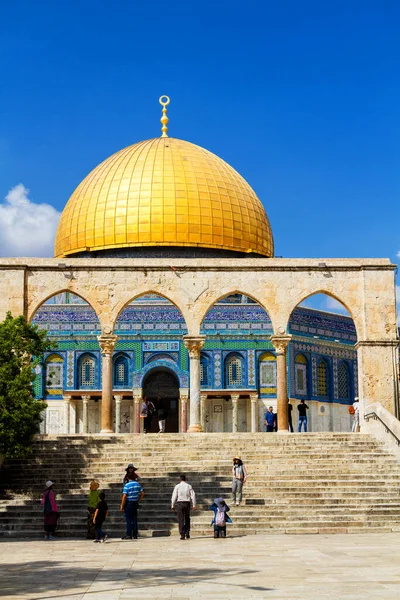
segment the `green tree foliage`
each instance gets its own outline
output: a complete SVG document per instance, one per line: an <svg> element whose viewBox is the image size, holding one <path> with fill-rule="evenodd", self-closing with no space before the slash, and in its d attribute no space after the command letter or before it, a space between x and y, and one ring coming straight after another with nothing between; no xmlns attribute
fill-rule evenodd
<svg viewBox="0 0 400 600"><path fill-rule="evenodd" d="M37 326L30 325L23 316L13 318L11 313L7 313L6 319L0 323L0 454L9 457L17 457L24 456L29 453L33 437L39 430L42 412L46 406L42 401L34 398L33 385L35 377L34 367L41 362L44 352L54 348L53 343L47 339L46 332L38 330Z"/></svg>

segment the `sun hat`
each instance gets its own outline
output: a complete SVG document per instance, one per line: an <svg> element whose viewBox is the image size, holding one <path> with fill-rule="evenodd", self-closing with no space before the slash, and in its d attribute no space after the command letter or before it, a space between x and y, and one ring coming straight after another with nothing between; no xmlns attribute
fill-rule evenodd
<svg viewBox="0 0 400 600"><path fill-rule="evenodd" d="M45 485L46 490L47 489L53 485L53 482L50 480L48 480Z"/></svg>
<svg viewBox="0 0 400 600"><path fill-rule="evenodd" d="M137 470L137 468L132 464L134 463L130 463L125 470L128 471L131 467L133 470Z"/></svg>
<svg viewBox="0 0 400 600"><path fill-rule="evenodd" d="M234 456L232 460L241 460L241 458L237 456L235 456L235 458Z"/></svg>

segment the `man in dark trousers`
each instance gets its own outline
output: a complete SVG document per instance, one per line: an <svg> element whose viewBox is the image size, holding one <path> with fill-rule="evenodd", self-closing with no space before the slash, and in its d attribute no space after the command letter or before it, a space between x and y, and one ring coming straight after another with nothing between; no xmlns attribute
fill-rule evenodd
<svg viewBox="0 0 400 600"><path fill-rule="evenodd" d="M274 407L270 406L265 416L266 426L266 431L269 432L273 432L275 427L276 427L276 416L273 411L273 408Z"/></svg>
<svg viewBox="0 0 400 600"><path fill-rule="evenodd" d="M128 471L127 474L128 482L124 485L120 509L120 511L125 513L126 523L126 535L121 539L137 539L138 535L138 526L137 517L138 505L144 496L144 492L140 484L133 479L133 473Z"/></svg>
<svg viewBox="0 0 400 600"><path fill-rule="evenodd" d="M179 526L180 538L181 540L190 539L190 516L191 502L192 504L192 510L196 510L196 498L195 493L191 485L186 482L186 476L182 474L180 477L180 483L175 486L171 500L171 506L172 512L176 509Z"/></svg>
<svg viewBox="0 0 400 600"><path fill-rule="evenodd" d="M307 410L309 409L308 405L306 405L304 400L301 400L300 403L297 408L298 408L299 416L298 428L298 432L301 432L302 423L304 427L304 432L307 432Z"/></svg>

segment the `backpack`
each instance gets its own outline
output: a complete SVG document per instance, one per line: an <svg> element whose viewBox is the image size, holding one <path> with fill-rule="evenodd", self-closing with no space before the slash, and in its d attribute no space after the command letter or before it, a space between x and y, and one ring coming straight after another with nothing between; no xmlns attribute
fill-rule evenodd
<svg viewBox="0 0 400 600"><path fill-rule="evenodd" d="M215 519L215 525L219 527L224 527L225 525L225 513L218 508Z"/></svg>
<svg viewBox="0 0 400 600"><path fill-rule="evenodd" d="M354 415L355 414L355 410L353 406L349 406L348 411L350 415Z"/></svg>

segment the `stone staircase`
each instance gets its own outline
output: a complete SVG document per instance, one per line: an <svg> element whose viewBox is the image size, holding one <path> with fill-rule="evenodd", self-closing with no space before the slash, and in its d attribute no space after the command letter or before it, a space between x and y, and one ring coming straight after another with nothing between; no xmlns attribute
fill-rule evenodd
<svg viewBox="0 0 400 600"><path fill-rule="evenodd" d="M145 494L139 514L140 535L177 535L176 517L170 510L171 492L183 471L196 491L199 510L192 515L192 535L212 535L210 505L214 497L223 495L230 505L230 492L232 457L238 454L245 461L249 477L244 489L244 500L241 506L231 508L232 525L228 527L229 536L254 533L302 533L387 532L400 530L400 463L371 436L362 434L328 433L290 434L233 434L186 434L99 436L74 436L42 437L35 442L33 455L30 459L7 461L0 473L0 537L40 537L42 533L42 508L39 502L46 479L53 479L61 514L58 535L83 538L86 534L86 511L89 483L92 478L98 478L106 494L110 515L104 528L110 535L119 537L124 534L124 518L119 509L124 469L132 461L138 469Z"/></svg>

